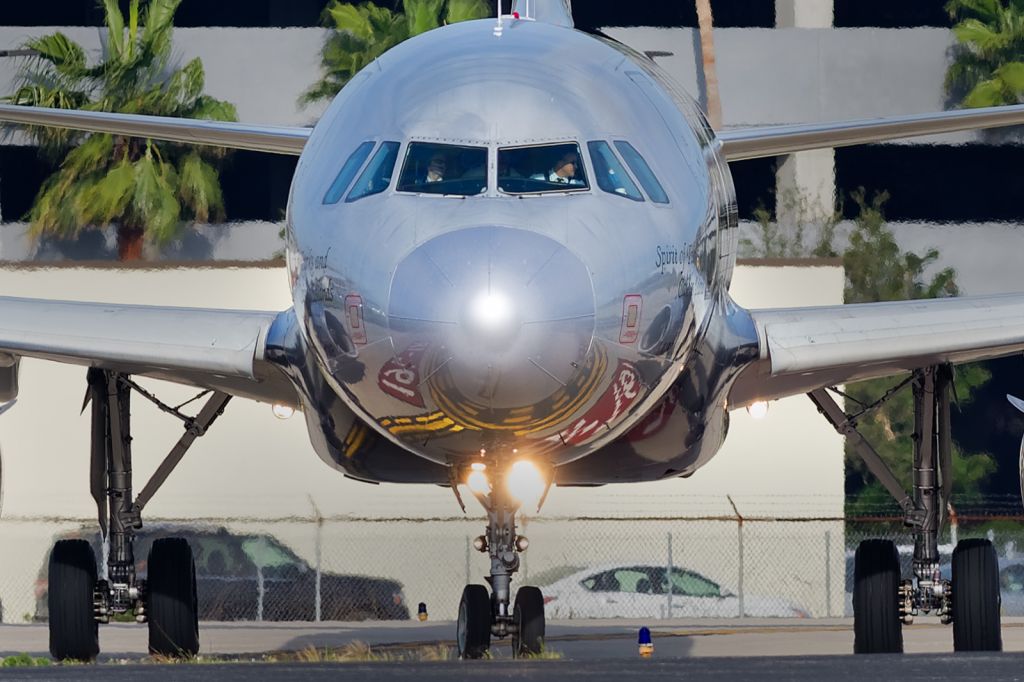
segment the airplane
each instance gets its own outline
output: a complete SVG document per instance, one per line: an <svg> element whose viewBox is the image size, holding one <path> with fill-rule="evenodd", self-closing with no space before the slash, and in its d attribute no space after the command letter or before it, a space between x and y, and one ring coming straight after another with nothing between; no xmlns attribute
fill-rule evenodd
<svg viewBox="0 0 1024 682"><path fill-rule="evenodd" d="M237 396L303 412L313 449L329 466L360 482L447 485L465 510L461 485L487 510L488 528L473 544L491 559L487 585L466 585L458 610L457 649L462 658L484 657L494 639L510 638L515 655L540 652L545 634L544 595L532 586L511 587L528 539L517 532L516 516L526 499L542 504L551 486L593 486L690 476L713 457L726 437L730 409L806 393L898 500L915 543L912 575L902 577L894 543L870 539L858 548L855 561L854 650L859 653L902 652L902 625L919 613L935 613L952 626L956 651L1001 650L997 561L991 542L964 539L954 552L951 581L939 574L937 536L951 485L949 397L952 365L1024 352L1024 294L793 309L745 310L727 293L737 254L737 202L728 163L741 159L1024 123L1024 105L866 120L714 131L695 103L649 59L616 42L574 30L570 0L516 0L509 15L447 26L406 41L366 67L343 89L313 129L0 105L0 121L300 156L286 210L287 271L294 305L286 311L257 312L0 298L0 403L16 399L19 359L28 357L86 366L92 431L90 488L109 547L103 581L88 543L65 539L55 545L49 567L50 647L55 659L94 659L98 653L98 624L130 611L148 625L150 651L171 656L196 654L199 644L193 559L187 542L173 539L153 544L146 581L136 576L132 542L145 506L187 451ZM912 491L906 491L856 428L860 413L847 414L831 393L845 382L904 373L914 393L917 432ZM185 433L137 496L131 479L131 394L160 404L185 423ZM197 416L185 415L138 386L133 377L156 377L210 392Z"/></svg>

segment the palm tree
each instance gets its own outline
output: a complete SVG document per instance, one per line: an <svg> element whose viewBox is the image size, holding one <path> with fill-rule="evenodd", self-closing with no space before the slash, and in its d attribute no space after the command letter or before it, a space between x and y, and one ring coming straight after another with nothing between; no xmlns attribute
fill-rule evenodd
<svg viewBox="0 0 1024 682"><path fill-rule="evenodd" d="M952 18L960 21L952 28L960 44L954 49L954 59L946 75L946 90L952 101L970 108L1015 104L1024 101L1024 0L950 0L945 7Z"/></svg>
<svg viewBox="0 0 1024 682"><path fill-rule="evenodd" d="M359 5L332 0L324 13L325 22L334 29L322 48L322 64L324 76L301 97L302 103L306 104L334 97L359 71L385 52L406 39L447 24L486 17L491 12L487 0L404 0L404 12L394 11L366 2Z"/></svg>
<svg viewBox="0 0 1024 682"><path fill-rule="evenodd" d="M722 126L722 115L716 68L716 63L713 39L713 16L710 0L696 0L702 58L702 66L707 110L709 122L713 129L720 130Z"/></svg>
<svg viewBox="0 0 1024 682"><path fill-rule="evenodd" d="M121 260L140 260L145 237L162 244L178 235L184 220L203 222L223 217L224 207L216 162L223 157L223 151L182 146L120 136L47 131L39 128L30 130L43 152L61 160L59 168L43 185L30 212L32 235L74 236L91 227L116 226ZM173 18L181 0L148 0L143 8L138 0L130 0L127 22L116 0L103 0L107 32L100 62L90 66L83 48L60 32L27 41L24 46L37 54L23 67L17 91L5 99L13 104L227 121L238 120L234 105L204 94L205 78L202 62L197 58L179 68L171 64Z"/></svg>

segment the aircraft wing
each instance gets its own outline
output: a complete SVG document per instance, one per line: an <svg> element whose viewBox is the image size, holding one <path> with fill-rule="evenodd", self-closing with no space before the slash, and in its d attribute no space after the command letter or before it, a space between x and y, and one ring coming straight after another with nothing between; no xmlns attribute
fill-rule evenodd
<svg viewBox="0 0 1024 682"><path fill-rule="evenodd" d="M937 364L978 361L1024 352L1024 294L952 298L879 303L750 311L757 330L761 358L741 374L730 395L730 407L740 407L756 400L768 400L810 391L821 387L900 373Z"/></svg>
<svg viewBox="0 0 1024 682"><path fill-rule="evenodd" d="M296 404L295 389L283 374L263 359L268 331L279 313L71 302L0 297L0 352L15 357L30 357L160 378L269 402Z"/></svg>
<svg viewBox="0 0 1024 682"><path fill-rule="evenodd" d="M312 131L308 128L267 126L166 117L32 107L12 105L0 105L0 122L78 130L155 139L181 143L206 145L290 155L300 155Z"/></svg>
<svg viewBox="0 0 1024 682"><path fill-rule="evenodd" d="M1024 105L1004 106L840 122L760 127L726 130L717 134L725 158L729 161L775 156L815 149L839 147L873 143L913 137L1024 124Z"/></svg>

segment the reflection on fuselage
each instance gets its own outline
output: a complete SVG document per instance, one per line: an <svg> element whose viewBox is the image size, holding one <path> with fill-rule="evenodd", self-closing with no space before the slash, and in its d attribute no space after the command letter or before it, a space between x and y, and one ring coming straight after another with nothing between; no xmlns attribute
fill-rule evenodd
<svg viewBox="0 0 1024 682"><path fill-rule="evenodd" d="M423 35L391 51L348 85L316 128L296 175L289 217L289 264L296 291L297 324L324 374L308 380L307 400L332 406L321 455L352 473L391 447L447 466L484 450L519 449L561 466L615 446L615 474L653 478L685 472L697 465L724 431L723 392L732 375L723 340L753 342L752 332L731 317L725 288L732 268L735 213L731 181L696 109L681 107L657 80L654 67L613 45L570 30L534 22L518 22L497 38L489 22L470 22ZM421 78L425 54L442 79ZM529 68L508 70L513 60L528 61ZM372 424L374 438L355 431ZM587 476L599 483L603 474L593 469ZM658 439L657 453L643 446Z"/></svg>

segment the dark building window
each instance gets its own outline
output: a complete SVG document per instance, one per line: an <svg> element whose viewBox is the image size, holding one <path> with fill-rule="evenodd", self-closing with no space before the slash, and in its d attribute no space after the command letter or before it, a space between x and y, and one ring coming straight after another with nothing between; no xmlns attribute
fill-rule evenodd
<svg viewBox="0 0 1024 682"><path fill-rule="evenodd" d="M695 3L691 1L677 2L667 2L663 0L643 0L631 3L609 0L576 0L573 5L574 19L578 28L586 31L603 27L630 26L692 27L698 26ZM775 27L775 0L744 0L740 2L731 0L727 2L717 2L712 4L715 26L720 28L737 27Z"/></svg>
<svg viewBox="0 0 1024 682"><path fill-rule="evenodd" d="M849 198L851 191L863 186L870 195L876 191L889 191L891 198L884 208L888 220L935 222L1024 221L1024 206L1018 198L1024 194L1024 149L1017 146L990 146L980 145L944 146L871 145L836 150L836 172L837 190L844 199L844 214L848 219L857 215L857 208Z"/></svg>
<svg viewBox="0 0 1024 682"><path fill-rule="evenodd" d="M834 0L834 26L839 27L878 27L891 28L927 26L934 27L951 27L950 17L944 8L948 0Z"/></svg>
<svg viewBox="0 0 1024 682"><path fill-rule="evenodd" d="M243 27L320 26L322 13L328 2L323 0L184 0L176 15L175 24L180 27L224 26ZM580 29L589 30L607 26L678 26L693 27L697 25L696 11L693 2L666 2L662 0L643 0L627 5L615 0L577 0L574 6L575 19ZM103 21L103 12L93 0L48 0L44 3L30 3L7 0L0 3L0 26L100 26ZM716 27L772 27L774 23L774 0L745 0L718 3L713 7ZM374 0L375 4L390 8L396 7L396 0ZM511 7L511 0L503 0L506 12ZM124 12L130 0L120 0Z"/></svg>
<svg viewBox="0 0 1024 682"><path fill-rule="evenodd" d="M23 220L31 208L35 198L43 183L56 168L56 164L43 160L35 147L11 146L1 146L0 151L0 213L4 222L17 222Z"/></svg>
<svg viewBox="0 0 1024 682"><path fill-rule="evenodd" d="M776 180L777 158L760 158L729 163L736 188L739 216L741 220L754 220L754 210L762 207L768 210L770 214L775 215L776 199Z"/></svg>
<svg viewBox="0 0 1024 682"><path fill-rule="evenodd" d="M319 25L322 12L327 4L326 0L201 0L183 0L175 16L175 25L181 27L216 26L248 27L313 26ZM31 3L10 0L0 3L0 25L13 26L98 26L103 24L103 11L94 0L48 0L44 3ZM127 13L129 0L120 0L123 12Z"/></svg>

